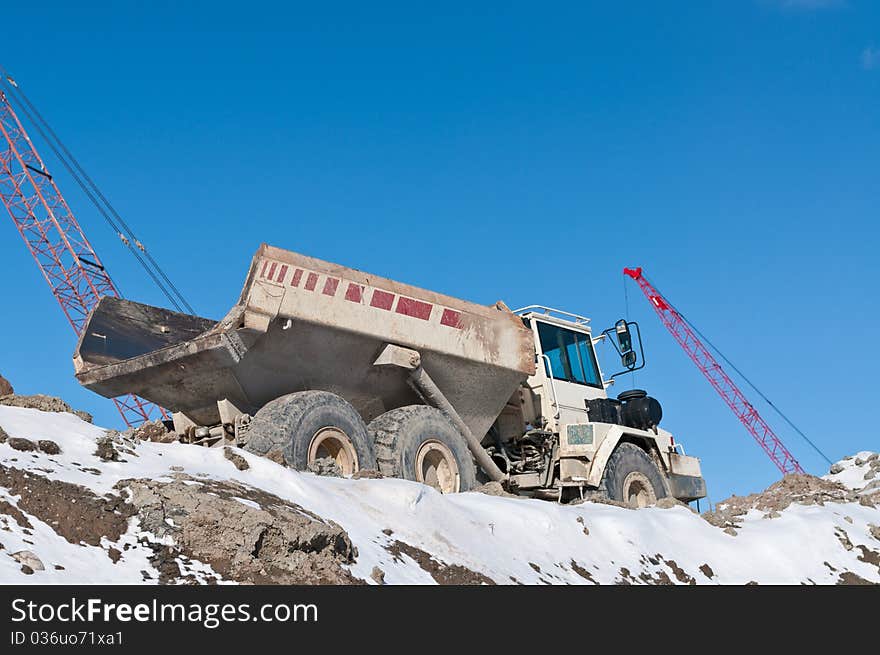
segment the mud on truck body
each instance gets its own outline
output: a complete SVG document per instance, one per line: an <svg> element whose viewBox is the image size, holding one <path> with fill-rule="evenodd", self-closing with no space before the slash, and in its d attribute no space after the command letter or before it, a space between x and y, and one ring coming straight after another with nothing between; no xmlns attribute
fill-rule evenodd
<svg viewBox="0 0 880 655"><path fill-rule="evenodd" d="M698 459L680 452L670 433L659 427L662 412L659 403L641 390L629 390L612 399L606 393L614 378L604 378L593 347L606 337L617 347L626 370L637 367L630 322L622 321L595 337L586 318L537 305L513 312L502 303L482 306L263 244L254 257L239 301L220 322L109 297L101 299L82 334L74 358L76 377L84 386L108 398L133 393L172 411L173 429L182 441L210 446L235 445L303 471L330 457L344 475L375 468L385 475L423 482L443 492L466 491L487 480L497 480L513 493L563 501L596 494L640 507L669 495L686 502L706 496Z"/></svg>

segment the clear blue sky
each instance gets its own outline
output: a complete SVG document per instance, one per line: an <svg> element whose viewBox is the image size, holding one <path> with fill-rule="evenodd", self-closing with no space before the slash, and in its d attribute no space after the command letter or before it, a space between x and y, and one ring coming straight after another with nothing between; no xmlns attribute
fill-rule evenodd
<svg viewBox="0 0 880 655"><path fill-rule="evenodd" d="M221 317L237 297L253 250L263 241L483 303L548 304L591 315L597 328L609 325L625 312L622 266L642 265L662 291L836 459L861 449L878 449L876 347L880 180L880 4L862 0L736 0L715 2L433 4L345 3L17 3L5 8L0 58L203 316ZM630 286L630 317L641 322L650 364L635 380L664 403L665 423L692 453L701 455L712 500L757 490L776 480L777 472ZM0 371L22 392L58 394L110 427L120 423L110 403L79 388L72 375L73 336L8 217L0 219L0 270L7 310L0 324ZM144 302L164 303L116 238L47 152L51 169L125 295ZM824 473L827 465L777 420L785 440L810 472ZM606 350L605 371L615 367Z"/></svg>

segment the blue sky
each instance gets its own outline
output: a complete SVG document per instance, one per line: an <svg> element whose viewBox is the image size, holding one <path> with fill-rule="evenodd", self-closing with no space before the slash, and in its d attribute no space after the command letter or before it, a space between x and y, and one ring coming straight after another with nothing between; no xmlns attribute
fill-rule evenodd
<svg viewBox="0 0 880 655"><path fill-rule="evenodd" d="M642 265L656 285L834 459L861 449L878 449L877 428L864 421L876 406L877 249L880 160L880 4L854 0L734 0L714 2L436 4L255 3L31 3L5 7L1 60L201 314L220 318L238 295L251 255L263 241L487 304L503 298L511 307L539 302L590 315L600 329L626 313L622 266ZM635 380L664 403L665 425L702 461L712 500L758 490L777 478L774 468L664 329L636 288L629 286L629 316L641 322L649 363ZM21 392L58 394L109 426L120 423L112 404L78 387L72 375L73 336L8 217L0 220L0 271L7 309L0 325L0 369ZM64 193L126 296L156 305L164 301L65 173L44 153ZM775 418L784 439L809 472L823 473L828 466ZM605 370L615 367L610 349L603 353Z"/></svg>

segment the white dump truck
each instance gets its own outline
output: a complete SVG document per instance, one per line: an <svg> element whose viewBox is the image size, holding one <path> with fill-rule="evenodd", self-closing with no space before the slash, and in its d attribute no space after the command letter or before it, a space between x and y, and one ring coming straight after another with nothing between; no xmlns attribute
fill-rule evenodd
<svg viewBox="0 0 880 655"><path fill-rule="evenodd" d="M642 366L641 339L634 324L621 320L611 329L593 335L588 318L536 305L512 312L504 303L482 306L263 244L254 257L239 302L218 322L114 298L103 298L91 314L74 354L76 376L82 385L108 398L134 393L171 411L174 430L182 441L212 446L235 445L302 470L329 464L349 475L368 470L428 484L445 493L465 491L490 480L501 482L509 492L565 502L595 494L637 506L646 506L667 495L688 502L706 496L698 459L685 455L670 433L660 428L661 405L642 390L630 390L610 399L605 391L615 380L603 376L593 346L607 338L618 351L625 371Z"/></svg>

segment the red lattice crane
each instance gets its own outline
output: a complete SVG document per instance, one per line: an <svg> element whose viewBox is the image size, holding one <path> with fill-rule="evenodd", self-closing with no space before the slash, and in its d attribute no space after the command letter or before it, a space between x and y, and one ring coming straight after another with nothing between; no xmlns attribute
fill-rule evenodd
<svg viewBox="0 0 880 655"><path fill-rule="evenodd" d="M756 441L783 474L804 472L799 463L753 406L711 353L696 332L684 318L645 277L640 267L633 269L625 268L623 272L636 282L665 326Z"/></svg>
<svg viewBox="0 0 880 655"><path fill-rule="evenodd" d="M4 93L0 92L0 197L74 331L79 336L91 310L102 296L121 297L109 274L78 223ZM127 426L138 425L146 421L165 416L164 410L133 395L113 400Z"/></svg>

